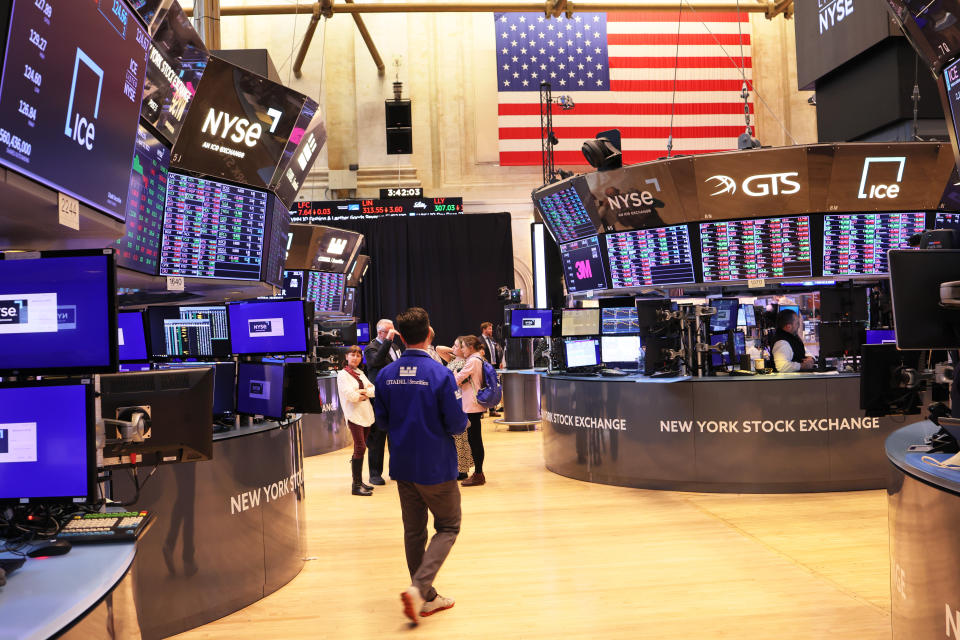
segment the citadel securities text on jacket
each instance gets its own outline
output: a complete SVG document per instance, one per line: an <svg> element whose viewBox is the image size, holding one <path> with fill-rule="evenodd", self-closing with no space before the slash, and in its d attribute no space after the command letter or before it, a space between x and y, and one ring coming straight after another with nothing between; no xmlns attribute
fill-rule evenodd
<svg viewBox="0 0 960 640"><path fill-rule="evenodd" d="M455 480L458 474L456 448L452 436L464 432L469 421L461 406L460 393L453 375L447 368L431 359L427 352L417 349L407 349L400 358L382 369L376 379L374 405L378 427L387 430L390 447L390 476L394 479L429 485Z"/></svg>

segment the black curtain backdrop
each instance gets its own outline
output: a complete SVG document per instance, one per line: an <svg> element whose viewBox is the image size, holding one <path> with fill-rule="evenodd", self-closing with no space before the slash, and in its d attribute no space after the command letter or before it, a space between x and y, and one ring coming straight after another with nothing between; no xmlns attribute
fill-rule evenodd
<svg viewBox="0 0 960 640"><path fill-rule="evenodd" d="M399 312L413 305L427 309L437 336L437 344L450 346L458 335L478 334L481 322L490 321L497 327L503 323L503 303L497 299L497 289L503 285L514 289L514 264L510 213L495 213L419 218L402 217L324 223L331 226L362 232L366 238L363 252L371 256L370 267L357 293L356 314L361 322L370 322L371 338L375 335L375 324L381 318L394 319Z"/></svg>

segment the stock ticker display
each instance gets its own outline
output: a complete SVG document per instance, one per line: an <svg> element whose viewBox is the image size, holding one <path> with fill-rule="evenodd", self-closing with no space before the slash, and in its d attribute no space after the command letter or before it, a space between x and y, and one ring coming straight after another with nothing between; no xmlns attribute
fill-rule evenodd
<svg viewBox="0 0 960 640"><path fill-rule="evenodd" d="M560 245L560 253L564 276L568 290L570 293L609 288L609 284L606 275L600 250L599 240L597 236L575 241Z"/></svg>
<svg viewBox="0 0 960 640"><path fill-rule="evenodd" d="M314 302L316 312L341 312L345 283L345 274L328 272L308 271L306 281L304 295L305 300Z"/></svg>
<svg viewBox="0 0 960 640"><path fill-rule="evenodd" d="M640 330L637 309L634 307L621 307L617 308L605 308L601 310L602 334L607 335L630 335L639 333Z"/></svg>
<svg viewBox="0 0 960 640"><path fill-rule="evenodd" d="M953 229L960 230L960 213L955 213L937 212L935 222L935 229Z"/></svg>
<svg viewBox="0 0 960 640"><path fill-rule="evenodd" d="M540 211L547 225L555 234L557 243L564 243L597 234L597 228L574 186L570 186L566 188L544 197L537 202Z"/></svg>
<svg viewBox="0 0 960 640"><path fill-rule="evenodd" d="M263 256L268 197L266 192L172 172L168 176L164 230L160 259L160 275L231 279L259 280Z"/></svg>
<svg viewBox="0 0 960 640"><path fill-rule="evenodd" d="M735 281L764 278L812 277L810 219L808 215L795 217L767 218L705 223L700 225L703 273L703 282Z"/></svg>
<svg viewBox="0 0 960 640"><path fill-rule="evenodd" d="M434 198L400 198L297 202L291 212L292 222L302 224L324 224L330 221L355 220L366 220L379 218L458 215L463 213L463 199L458 197L436 197Z"/></svg>
<svg viewBox="0 0 960 640"><path fill-rule="evenodd" d="M117 265L151 275L157 274L160 244L162 232L169 157L169 149L141 126L138 132L129 186L124 237L117 242Z"/></svg>
<svg viewBox="0 0 960 640"><path fill-rule="evenodd" d="M691 283L696 281L687 225L674 226L632 231L607 235L606 240L613 288L626 288Z"/></svg>
<svg viewBox="0 0 960 640"><path fill-rule="evenodd" d="M921 212L909 213L866 213L842 215L828 215L824 217L823 250L823 275L872 275L888 273L887 253L889 249L907 248L910 236L925 230L925 214Z"/></svg>

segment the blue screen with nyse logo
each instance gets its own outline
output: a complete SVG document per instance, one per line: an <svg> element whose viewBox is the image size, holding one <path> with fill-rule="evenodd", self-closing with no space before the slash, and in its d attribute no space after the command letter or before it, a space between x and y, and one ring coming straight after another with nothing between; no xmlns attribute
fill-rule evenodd
<svg viewBox="0 0 960 640"><path fill-rule="evenodd" d="M281 418L284 412L283 399L284 365L276 364L239 363L237 371L237 411L242 414L255 415L262 415L266 417Z"/></svg>
<svg viewBox="0 0 960 640"><path fill-rule="evenodd" d="M15 254L7 254L5 259L0 261L0 371L27 370L52 373L66 369L94 372L108 371L116 360L117 328L111 317L114 293L110 289L114 267L111 255L93 255L28 259L11 259Z"/></svg>
<svg viewBox="0 0 960 640"><path fill-rule="evenodd" d="M307 349L307 333L304 302L298 300L284 301L249 302L228 305L228 313L233 352L237 354L292 354L305 353Z"/></svg>

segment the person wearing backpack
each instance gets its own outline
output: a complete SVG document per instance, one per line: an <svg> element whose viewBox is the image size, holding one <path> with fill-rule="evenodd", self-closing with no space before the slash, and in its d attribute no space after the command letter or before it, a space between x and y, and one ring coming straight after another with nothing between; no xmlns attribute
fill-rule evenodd
<svg viewBox="0 0 960 640"><path fill-rule="evenodd" d="M478 400L478 395L484 388L484 365L493 368L482 356L483 344L479 338L473 335L459 337L465 362L462 369L454 375L461 390L463 411L467 413L469 421L467 432L470 447L475 466L473 475L463 481L462 487L485 485L485 478L483 469L484 453L481 426L481 420L488 407L483 406Z"/></svg>

